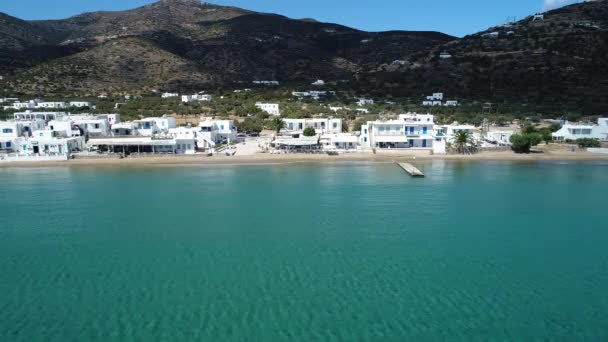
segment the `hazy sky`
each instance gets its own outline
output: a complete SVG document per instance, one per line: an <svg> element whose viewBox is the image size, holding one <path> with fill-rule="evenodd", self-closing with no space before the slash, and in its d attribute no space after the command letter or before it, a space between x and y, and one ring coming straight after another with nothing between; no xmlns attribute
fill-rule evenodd
<svg viewBox="0 0 608 342"><path fill-rule="evenodd" d="M552 7L560 6L579 1L575 0L406 0L308 0L304 1L286 0L217 0L209 2L221 5L230 5L257 11L276 13L295 18L314 18L321 21L332 22L370 31L395 30L433 30L459 36L476 32L506 21L511 17L522 18L530 14ZM101 10L121 10L141 6L156 0L0 0L0 11L24 19L54 19L67 17L85 12Z"/></svg>

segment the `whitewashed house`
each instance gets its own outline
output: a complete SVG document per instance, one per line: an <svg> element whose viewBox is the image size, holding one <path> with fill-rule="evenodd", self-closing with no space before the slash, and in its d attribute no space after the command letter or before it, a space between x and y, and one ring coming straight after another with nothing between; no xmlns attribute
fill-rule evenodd
<svg viewBox="0 0 608 342"><path fill-rule="evenodd" d="M33 112L28 110L24 112L18 112L14 113L14 119L18 121L25 120L43 120L46 122L60 118L66 115L64 112Z"/></svg>
<svg viewBox="0 0 608 342"><path fill-rule="evenodd" d="M217 144L228 143L236 141L237 131L233 120L211 120L200 122L196 133L197 143L199 148L211 148L217 145Z"/></svg>
<svg viewBox="0 0 608 342"><path fill-rule="evenodd" d="M39 130L43 130L45 127L45 120L23 120L21 121L0 121L0 138L11 139L22 137L28 137L32 136L33 132Z"/></svg>
<svg viewBox="0 0 608 342"><path fill-rule="evenodd" d="M179 97L179 94L177 93L172 93L166 92L161 95L161 98L168 98Z"/></svg>
<svg viewBox="0 0 608 342"><path fill-rule="evenodd" d="M374 104L374 100L372 99L363 98L359 98L357 102L358 107L359 106L372 105Z"/></svg>
<svg viewBox="0 0 608 342"><path fill-rule="evenodd" d="M325 82L324 81L319 79L312 83L313 86L321 86L325 85Z"/></svg>
<svg viewBox="0 0 608 342"><path fill-rule="evenodd" d="M182 95L182 101L183 103L187 103L196 101L201 102L208 102L212 100L213 96L209 94L195 94L193 95Z"/></svg>
<svg viewBox="0 0 608 342"><path fill-rule="evenodd" d="M47 123L46 131L49 131L52 136L55 137L62 138L86 136L85 129L77 126L73 121L66 118L56 120L52 120Z"/></svg>
<svg viewBox="0 0 608 342"><path fill-rule="evenodd" d="M35 109L37 105L35 101L28 101L26 102L15 102L13 103L9 106L4 106L4 109L11 109L22 110Z"/></svg>
<svg viewBox="0 0 608 342"><path fill-rule="evenodd" d="M461 131L465 131L470 134L474 141L478 143L481 139L480 133L476 130L475 126L471 125L465 125L455 124L453 125L445 125L435 126L436 133L441 133L445 136L448 143L450 143L453 141L455 134Z"/></svg>
<svg viewBox="0 0 608 342"><path fill-rule="evenodd" d="M34 156L63 156L67 158L70 155L75 152L83 151L85 148L85 144L84 137L58 137L56 132L49 130L34 131L32 137L21 141L21 145L18 150L19 155Z"/></svg>
<svg viewBox="0 0 608 342"><path fill-rule="evenodd" d="M38 109L64 109L68 107L68 104L65 102L37 102L35 108Z"/></svg>
<svg viewBox="0 0 608 342"><path fill-rule="evenodd" d="M409 114L400 115L398 120L382 121L370 121L361 127L361 133L359 139L360 145L366 148L387 149L405 149L409 148L424 149L432 150L435 137L434 126L434 116L429 114Z"/></svg>
<svg viewBox="0 0 608 342"><path fill-rule="evenodd" d="M140 123L132 122L122 122L111 125L111 136L115 137L132 136L138 136L142 135L139 132Z"/></svg>
<svg viewBox="0 0 608 342"><path fill-rule="evenodd" d="M359 150L359 137L355 135L347 133L327 133L320 136L319 142L322 146L324 150L330 151L347 152L354 152Z"/></svg>
<svg viewBox="0 0 608 342"><path fill-rule="evenodd" d="M263 80L257 81L258 80L251 82L256 85L274 86L277 86L281 84L277 81L267 80Z"/></svg>
<svg viewBox="0 0 608 342"><path fill-rule="evenodd" d="M307 128L311 128L315 129L316 134L324 134L328 133L333 134L342 133L342 119L316 118L306 118L304 119L284 119L285 125L284 130L291 134L298 133L302 133Z"/></svg>
<svg viewBox="0 0 608 342"><path fill-rule="evenodd" d="M458 101L454 100L449 100L444 103L444 106L458 106Z"/></svg>
<svg viewBox="0 0 608 342"><path fill-rule="evenodd" d="M256 107L265 112L271 115L276 116L280 116L280 111L279 104L275 103L261 103L259 102L255 104Z"/></svg>
<svg viewBox="0 0 608 342"><path fill-rule="evenodd" d="M602 141L608 141L608 118L599 118L597 125L585 124L565 123L560 130L552 134L554 141L563 142L569 140L573 141L586 138L591 139L596 139Z"/></svg>
<svg viewBox="0 0 608 342"><path fill-rule="evenodd" d="M70 101L68 104L69 107L78 108L86 108L95 109L96 107L96 106L89 102L83 101Z"/></svg>
<svg viewBox="0 0 608 342"><path fill-rule="evenodd" d="M484 140L489 143L499 146L511 146L510 137L516 133L510 130L496 130L494 131L489 131L484 133L483 141Z"/></svg>

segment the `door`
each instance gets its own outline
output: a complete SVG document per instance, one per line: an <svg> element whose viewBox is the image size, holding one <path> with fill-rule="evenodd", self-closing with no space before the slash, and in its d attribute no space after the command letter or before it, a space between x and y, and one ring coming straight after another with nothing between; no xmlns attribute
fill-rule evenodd
<svg viewBox="0 0 608 342"><path fill-rule="evenodd" d="M34 154L38 154L39 152L39 146L33 146L33 150Z"/></svg>
<svg viewBox="0 0 608 342"><path fill-rule="evenodd" d="M409 141L409 147L414 147L414 141L415 140L411 139Z"/></svg>
<svg viewBox="0 0 608 342"><path fill-rule="evenodd" d="M424 128L423 126L423 135L426 135L428 130L429 129L425 126Z"/></svg>
<svg viewBox="0 0 608 342"><path fill-rule="evenodd" d="M426 140L422 140L422 146L423 148L427 147L427 141Z"/></svg>

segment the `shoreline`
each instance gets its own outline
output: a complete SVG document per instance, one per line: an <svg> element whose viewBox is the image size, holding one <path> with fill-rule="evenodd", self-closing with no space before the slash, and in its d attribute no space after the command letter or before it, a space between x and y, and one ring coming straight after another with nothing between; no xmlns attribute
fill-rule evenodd
<svg viewBox="0 0 608 342"><path fill-rule="evenodd" d="M46 167L69 166L175 166L218 165L272 165L302 163L325 163L358 162L390 163L417 160L422 162L435 160L458 161L511 161L515 162L560 161L578 161L582 162L603 161L608 161L608 154L594 154L586 152L553 152L525 154L516 154L508 150L507 152L483 152L471 155L433 155L406 153L352 153L335 156L323 155L291 154L282 155L262 154L235 156L230 157L224 156L159 156L128 158L123 159L115 158L79 158L66 161L39 161L17 162L0 162L0 168L21 167Z"/></svg>

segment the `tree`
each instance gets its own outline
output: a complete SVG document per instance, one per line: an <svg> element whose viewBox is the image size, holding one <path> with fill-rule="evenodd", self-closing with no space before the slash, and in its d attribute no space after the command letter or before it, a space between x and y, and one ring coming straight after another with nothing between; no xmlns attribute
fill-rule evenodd
<svg viewBox="0 0 608 342"><path fill-rule="evenodd" d="M359 119L354 122L354 124L353 131L357 132L358 130L360 133L362 125L366 124L365 123L364 120L360 119Z"/></svg>
<svg viewBox="0 0 608 342"><path fill-rule="evenodd" d="M460 154L470 154L476 152L477 148L476 144L470 131L460 130L455 133L453 139L451 143L452 147Z"/></svg>
<svg viewBox="0 0 608 342"><path fill-rule="evenodd" d="M258 133L262 131L263 127L263 121L258 119L250 118L246 118L242 122L238 124L239 131L242 132L256 132Z"/></svg>
<svg viewBox="0 0 608 342"><path fill-rule="evenodd" d="M342 133L347 133L349 132L349 128L350 124L349 121L344 120L342 126Z"/></svg>
<svg viewBox="0 0 608 342"><path fill-rule="evenodd" d="M307 137L311 137L316 135L316 133L315 129L311 127L304 128L303 135Z"/></svg>
<svg viewBox="0 0 608 342"><path fill-rule="evenodd" d="M273 119L272 118L271 127L277 132L275 133L280 133L280 132L284 127L285 129L285 124L284 120L278 117Z"/></svg>
<svg viewBox="0 0 608 342"><path fill-rule="evenodd" d="M553 141L553 137L552 135L553 131L548 127L543 127L531 133L536 133L540 135L541 136L541 140L548 144L552 142Z"/></svg>
<svg viewBox="0 0 608 342"><path fill-rule="evenodd" d="M511 136L510 140L512 144L511 149L516 153L524 153L529 154L532 146L538 145L542 140L542 136L537 133L524 133L520 134L516 134Z"/></svg>

